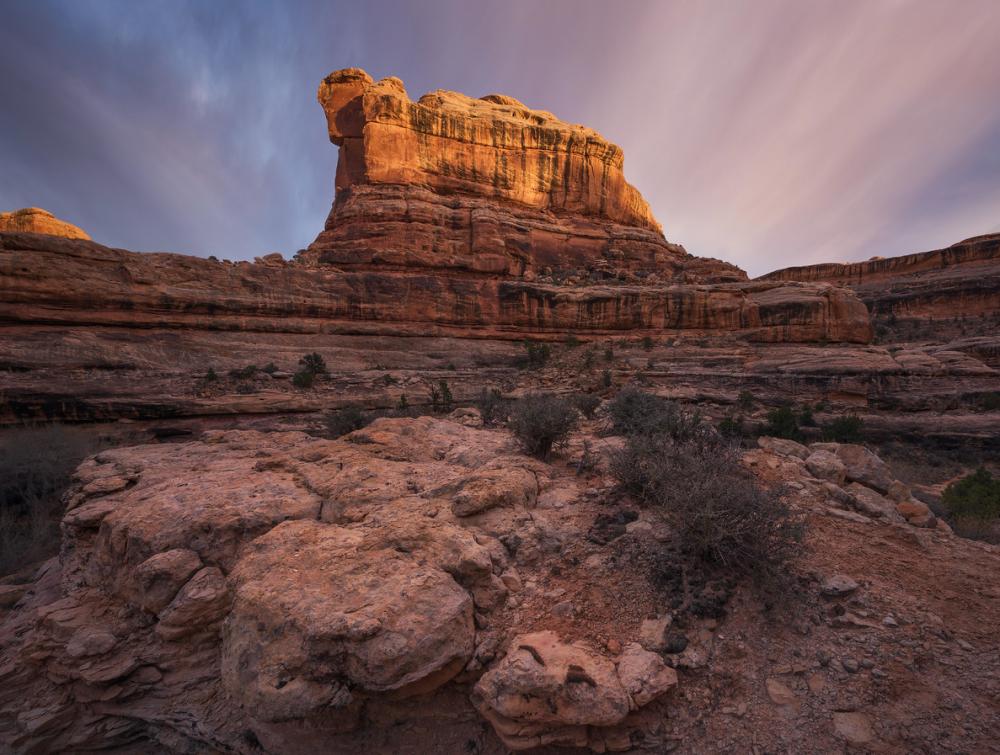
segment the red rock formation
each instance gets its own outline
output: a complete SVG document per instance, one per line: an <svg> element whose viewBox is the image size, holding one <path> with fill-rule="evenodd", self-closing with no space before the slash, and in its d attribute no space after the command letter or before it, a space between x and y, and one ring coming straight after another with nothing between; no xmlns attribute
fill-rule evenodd
<svg viewBox="0 0 1000 755"><path fill-rule="evenodd" d="M399 78L388 78L376 83L360 68L331 73L320 85L318 98L325 111L331 141L340 147L336 181L337 197L324 230L308 250L307 258L345 268L373 266L450 268L475 273L519 276L554 269L652 271L671 279L683 272L692 258L681 247L666 241L644 198L623 177L623 151L591 129L562 122L548 112L533 110L510 97L494 94L477 100L455 92L436 91L411 102ZM706 266L703 261L686 275L688 281L745 280L743 272L722 262Z"/></svg>
<svg viewBox="0 0 1000 755"><path fill-rule="evenodd" d="M278 266L274 260L233 264L175 254L143 254L108 248L91 242L59 240L32 234L0 234L1 322L63 324L296 333L449 334L471 337L522 338L526 336L562 338L570 332L581 336L641 331L689 331L708 335L736 333L756 341L867 341L870 335L866 309L849 291L830 285L762 282L712 285L564 285L498 277L445 275L428 270L347 270L293 263Z"/></svg>
<svg viewBox="0 0 1000 755"><path fill-rule="evenodd" d="M782 269L763 276L758 280L827 282L849 286L867 304L874 314L916 318L949 318L1000 313L1000 233L970 238L946 248L927 252L846 264L832 263Z"/></svg>
<svg viewBox="0 0 1000 755"><path fill-rule="evenodd" d="M57 218L49 212L40 208L32 207L17 210L10 212L0 213L0 232L26 232L52 235L70 238L89 240L89 236L81 229Z"/></svg>

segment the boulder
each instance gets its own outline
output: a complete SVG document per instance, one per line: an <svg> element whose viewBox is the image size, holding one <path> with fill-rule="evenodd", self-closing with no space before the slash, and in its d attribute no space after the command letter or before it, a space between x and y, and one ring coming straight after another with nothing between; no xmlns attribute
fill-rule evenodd
<svg viewBox="0 0 1000 755"><path fill-rule="evenodd" d="M896 510L896 504L873 490L856 482L852 482L844 490L850 497L851 506L870 517L883 518L893 521L899 521L900 517Z"/></svg>
<svg viewBox="0 0 1000 755"><path fill-rule="evenodd" d="M896 508L899 514L906 519L907 522L914 526L926 528L934 528L936 523L936 518L928 506L928 505L914 498L896 504Z"/></svg>
<svg viewBox="0 0 1000 755"><path fill-rule="evenodd" d="M156 632L161 637L168 640L175 640L215 626L227 615L230 603L230 596L225 577L218 567L213 566L200 569L180 590L170 603L160 612Z"/></svg>
<svg viewBox="0 0 1000 755"><path fill-rule="evenodd" d="M475 633L472 598L451 575L416 555L380 546L364 533L317 521L286 521L255 541L230 577L235 589L234 605L223 634L222 669L224 686L259 719L271 721L314 713L324 707L344 708L359 694L391 692L403 695L433 689L457 674L472 657Z"/></svg>
<svg viewBox="0 0 1000 755"><path fill-rule="evenodd" d="M454 515L462 517L475 515L498 506L517 506L528 507L534 504L538 494L538 484L535 475L527 469L515 467L506 469L491 469L474 473L462 481L453 496L451 507Z"/></svg>
<svg viewBox="0 0 1000 755"><path fill-rule="evenodd" d="M854 444L813 444L812 449L817 450L824 450L834 452L846 468L846 478L853 482L857 482L882 494L887 494L895 481L894 477L886 464L876 455L863 446Z"/></svg>
<svg viewBox="0 0 1000 755"><path fill-rule="evenodd" d="M547 745L605 748L606 737L599 730L622 722L631 711L647 703L676 685L676 673L657 656L632 643L626 646L617 664L581 643L563 643L553 631L544 631L515 637L504 660L481 677L473 692L473 704L490 722L507 747L517 751Z"/></svg>
<svg viewBox="0 0 1000 755"><path fill-rule="evenodd" d="M178 548L158 553L140 564L135 570L134 575L129 574L127 597L147 612L158 614L171 602L188 579L202 567L202 561L194 551L182 548Z"/></svg>
<svg viewBox="0 0 1000 755"><path fill-rule="evenodd" d="M846 467L835 454L828 451L818 450L812 452L806 459L806 466L810 473L816 478L830 482L838 486L842 486L846 478Z"/></svg>
<svg viewBox="0 0 1000 755"><path fill-rule="evenodd" d="M805 461L810 455L810 450L806 446L791 440L780 438L765 436L757 438L757 443L759 447L765 450L778 455L794 457Z"/></svg>

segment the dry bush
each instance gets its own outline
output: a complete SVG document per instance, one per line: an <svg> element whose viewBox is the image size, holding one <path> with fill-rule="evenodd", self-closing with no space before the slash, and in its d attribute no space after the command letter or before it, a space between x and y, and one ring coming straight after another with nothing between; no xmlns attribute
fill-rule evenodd
<svg viewBox="0 0 1000 755"><path fill-rule="evenodd" d="M680 548L688 557L717 565L737 576L749 576L755 586L766 592L775 593L785 583L789 564L800 551L804 534L804 524L781 498L780 492L763 489L740 463L738 451L710 428L683 439L675 439L667 435L636 434L629 437L623 450L612 458L611 470L622 488L644 504L658 510L676 533Z"/></svg>
<svg viewBox="0 0 1000 755"><path fill-rule="evenodd" d="M546 394L530 394L516 403L512 411L508 426L527 453L542 459L547 459L553 448L563 445L576 423L578 414L575 408L567 401L554 395Z"/></svg>

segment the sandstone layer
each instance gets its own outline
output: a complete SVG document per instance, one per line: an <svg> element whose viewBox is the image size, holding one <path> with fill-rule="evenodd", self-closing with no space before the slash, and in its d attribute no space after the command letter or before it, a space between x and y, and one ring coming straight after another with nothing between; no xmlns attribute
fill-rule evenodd
<svg viewBox="0 0 1000 755"><path fill-rule="evenodd" d="M7 212L0 212L0 232L22 232L44 234L69 238L89 240L90 238L82 229L59 219L49 212L40 208L33 207Z"/></svg>
<svg viewBox="0 0 1000 755"><path fill-rule="evenodd" d="M866 308L852 294L829 284L750 282L714 285L563 284L510 277L448 275L428 269L396 270L375 265L367 269L341 269L269 257L256 263L231 263L173 254L135 253L85 242L28 234L0 234L0 324L54 323L79 326L118 325L130 328L169 327L184 330L223 330L256 332L444 335L505 338L585 336L629 332L736 333L756 341L866 341L871 337Z"/></svg>
<svg viewBox="0 0 1000 755"><path fill-rule="evenodd" d="M827 282L849 287L863 300L875 317L912 318L923 320L992 317L1000 311L1000 233L967 239L946 248L933 251L845 264L823 264L787 268L764 275L758 280Z"/></svg>

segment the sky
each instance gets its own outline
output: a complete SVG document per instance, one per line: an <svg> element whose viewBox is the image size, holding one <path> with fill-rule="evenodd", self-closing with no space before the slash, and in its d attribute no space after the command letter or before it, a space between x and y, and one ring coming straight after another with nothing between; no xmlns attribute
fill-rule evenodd
<svg viewBox="0 0 1000 755"><path fill-rule="evenodd" d="M315 88L326 73L354 65L376 77L399 75L413 99L433 89L451 89L475 96L498 92L596 129L625 150L625 176L644 194L667 237L697 255L723 258L756 275L785 266L864 259L939 248L974 235L1000 231L1000 2L996 0L608 0L423 0L419 2L200 0L0 0L0 210L40 205L112 247L246 259L278 250L287 256L309 244L321 229L331 204L337 149L329 143Z"/></svg>

